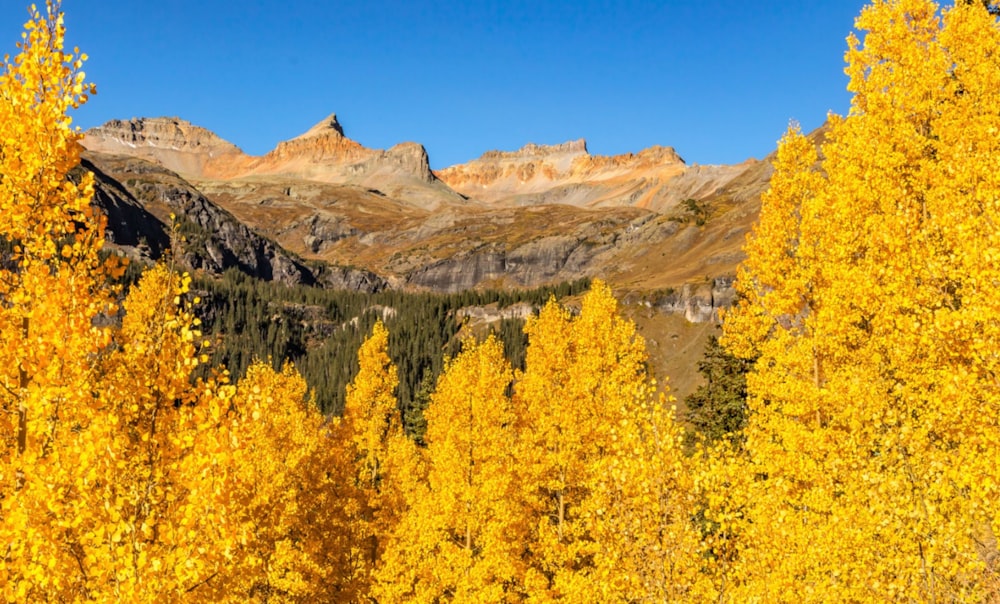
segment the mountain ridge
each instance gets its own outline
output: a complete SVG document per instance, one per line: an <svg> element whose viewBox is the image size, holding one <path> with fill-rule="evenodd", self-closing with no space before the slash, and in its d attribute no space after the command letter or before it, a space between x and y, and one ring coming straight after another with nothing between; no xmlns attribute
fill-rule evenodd
<svg viewBox="0 0 1000 604"><path fill-rule="evenodd" d="M417 143L400 143L386 150L367 148L346 136L334 113L297 136L280 142L269 152L260 156L250 155L207 129L175 117L135 118L128 120L113 120L85 132L82 143L86 149L107 154L129 155L158 163L190 180L232 180L259 177L289 177L338 184L354 184L380 190L422 207L435 207L443 203L461 203L464 198L441 183L431 171L426 150Z"/></svg>
<svg viewBox="0 0 1000 604"><path fill-rule="evenodd" d="M553 144L528 143L514 151L489 150L474 160L432 171L426 149L417 142L401 142L387 149L370 149L348 137L334 112L298 135L280 142L264 155L251 156L209 130L178 118L136 118L110 121L85 133L83 143L86 148L103 153L132 155L159 163L193 181L284 177L370 188L428 210L468 203L511 206L561 204L589 207L637 206L660 212L672 210L685 197L701 198L722 186L740 170L731 166L688 166L674 148L656 145L634 152L608 156L590 154L584 138ZM699 183L692 187L690 171L697 173Z"/></svg>
<svg viewBox="0 0 1000 604"><path fill-rule="evenodd" d="M770 158L728 166L687 165L673 147L659 146L615 156L591 155L583 138L552 145L529 143L514 151L488 151L462 167L464 176L495 173L462 196L429 173L426 149L415 143L402 143L387 150L369 150L345 136L336 114L331 114L300 135L281 144L291 159L308 165L312 152L322 156L313 164L325 170L322 144L339 145L363 157L332 166L342 178L319 178L304 170L249 169L245 163L234 177L220 177L204 165L250 157L208 131L172 118L151 118L137 123L118 121L89 132L83 144L107 143L116 154L97 154L95 165L119 157L163 165L168 162L143 157L164 149L166 160L177 160L178 155L195 154L206 160L181 162L183 167L194 167L195 175L183 176L190 187L258 234L307 262L334 267L352 267L379 277L386 287L449 292L478 287L529 287L582 277L602 277L624 294L662 291L701 291L701 283L731 277L743 256L742 245L752 225L771 174ZM690 316L709 317L719 296L712 294ZM149 185L130 173L121 185L136 191ZM530 179L515 173L521 169L535 170ZM661 306L679 309L687 302L675 301ZM495 199L480 194L491 188ZM812 135L818 144L822 128Z"/></svg>

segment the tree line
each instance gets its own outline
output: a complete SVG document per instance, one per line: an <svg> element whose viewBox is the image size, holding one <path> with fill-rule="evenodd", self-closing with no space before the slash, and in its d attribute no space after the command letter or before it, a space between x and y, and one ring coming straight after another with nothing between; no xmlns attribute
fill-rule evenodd
<svg viewBox="0 0 1000 604"><path fill-rule="evenodd" d="M458 313L463 308L495 305L498 311L520 302L539 309L550 297L561 298L580 294L589 288L589 278L526 290L471 290L453 294L417 293L389 290L374 294L300 286L289 286L255 279L231 268L219 278L196 276L192 282L192 294L200 298L195 310L210 346L211 365L225 365L233 378L240 378L256 359L270 363L276 370L290 360L305 380L323 414L342 414L346 387L359 369L354 352L379 319L390 329L389 354L399 369L398 400L408 435L422 438L422 411L428 401L428 388L436 381L444 367L444 361L459 351L459 333L466 324ZM502 318L491 329L505 341L505 355L515 367L523 367L526 343L522 318Z"/></svg>

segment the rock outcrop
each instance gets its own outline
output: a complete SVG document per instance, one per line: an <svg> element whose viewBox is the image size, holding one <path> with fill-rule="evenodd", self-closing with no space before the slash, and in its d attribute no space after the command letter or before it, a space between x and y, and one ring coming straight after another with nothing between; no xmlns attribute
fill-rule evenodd
<svg viewBox="0 0 1000 604"><path fill-rule="evenodd" d="M83 144L88 150L103 153L128 155L151 161L182 175L201 175L208 171L217 170L219 165L240 164L247 157L238 147L210 131L175 117L133 118L129 120L112 120L85 133Z"/></svg>
<svg viewBox="0 0 1000 604"><path fill-rule="evenodd" d="M371 271L349 267L337 266L317 263L312 265L313 277L318 285L328 289L335 289L355 291L370 293L376 293L389 288L389 282Z"/></svg>
<svg viewBox="0 0 1000 604"><path fill-rule="evenodd" d="M177 174L146 160L87 153L81 166L97 175L94 201L109 217L108 226L109 240L128 254L155 260L169 247L174 250L175 258L186 268L218 274L233 268L259 279L290 284L320 285L372 292L384 289L386 282L370 271L332 267L311 268L286 252L274 242L252 231L228 212L215 204ZM172 213L176 218L176 232L170 227Z"/></svg>
<svg viewBox="0 0 1000 604"><path fill-rule="evenodd" d="M720 322L720 310L731 306L736 297L735 278L730 274L698 283L686 283L679 287L657 292L650 298L643 301L644 304L660 311L682 315L687 320L693 323Z"/></svg>

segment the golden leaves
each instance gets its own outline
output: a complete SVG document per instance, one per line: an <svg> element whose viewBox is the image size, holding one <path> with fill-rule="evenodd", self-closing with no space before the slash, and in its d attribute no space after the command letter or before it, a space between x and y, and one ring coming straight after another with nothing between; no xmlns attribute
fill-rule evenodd
<svg viewBox="0 0 1000 604"><path fill-rule="evenodd" d="M376 570L375 597L384 602L432 601L449 596L461 601L659 601L687 596L697 601L714 594L703 568L700 534L689 521L694 512L693 485L680 449L681 432L663 395L655 396L655 383L645 375L645 348L632 323L620 318L610 288L598 281L584 299L578 317L552 301L526 326L529 342L527 371L515 377L513 401L505 395L511 376L499 344L492 337L479 345L467 340L463 352L446 367L427 409L427 478L408 488L407 504Z"/></svg>
<svg viewBox="0 0 1000 604"><path fill-rule="evenodd" d="M1000 28L978 3L963 3L943 13L924 0L873 3L857 22L869 32L848 51L854 103L847 118L832 117L822 153L794 128L781 141L775 172L738 278L743 300L726 318L727 345L761 360L748 380L751 414L742 451L724 442L689 459L680 453L680 426L645 369L645 346L606 285L597 281L576 315L552 301L525 327L530 341L525 372L513 375L498 341L471 342L448 365L431 398L425 451L402 436L394 393L398 380L381 323L362 347L343 419L320 417L293 367L276 371L260 361L235 385L221 367L194 378L206 358L188 292L190 278L157 266L146 273L125 299L120 327L104 319L118 315L117 290L106 285L125 265L100 258L105 221L91 209L92 174L70 183L66 175L79 161L79 145L65 112L93 92L80 71L84 55L63 52L64 25L56 3L32 15L18 57L5 59L0 79L0 235L13 245L0 284L0 506L0 596L9 601L352 601L374 596L381 601L982 601L996 596L995 536L1000 527L998 453L1000 446L1000 309L999 284Z"/></svg>
<svg viewBox="0 0 1000 604"><path fill-rule="evenodd" d="M989 252L995 245L995 208L983 201L998 197L995 163L999 140L996 133L998 26L979 3L963 3L941 14L930 1L875 2L859 17L858 27L868 30L863 43L852 38L848 71L855 96L849 116L832 119L819 166L813 144L795 130L783 138L773 178L738 281L744 300L726 319L727 344L742 354L761 353L755 374L748 379L752 419L747 430L747 457L730 457L711 471L759 477L740 486L739 504L718 501L708 515L730 525L740 556L726 573L743 587L730 593L737 600L767 597L774 583L797 588L796 597L819 600L979 600L989 580L969 533L997 515L995 489L959 487L995 483L996 468L978 463L998 437L998 423L978 412L985 401L996 399L996 355L988 352L999 324L1000 304L981 284L1000 282L1000 269Z"/></svg>
<svg viewBox="0 0 1000 604"><path fill-rule="evenodd" d="M513 418L511 403L505 392L512 376L500 343L493 336L480 344L466 340L463 351L447 365L426 411L428 480L396 528L378 572L375 593L380 601L431 601L449 594L461 601L505 601L502 587L518 580L520 570L517 551L522 547L522 525L510 470L514 461L511 448Z"/></svg>

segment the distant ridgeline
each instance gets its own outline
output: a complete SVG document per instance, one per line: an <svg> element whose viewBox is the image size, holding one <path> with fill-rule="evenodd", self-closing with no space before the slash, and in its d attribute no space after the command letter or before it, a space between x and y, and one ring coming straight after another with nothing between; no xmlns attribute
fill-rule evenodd
<svg viewBox="0 0 1000 604"><path fill-rule="evenodd" d="M536 309L553 296L559 298L580 294L590 287L589 278L528 290L485 290L446 294L385 291L375 294L287 285L255 279L236 270L226 271L221 278L195 276L191 291L202 299L195 309L203 324L203 334L211 341L212 366L225 365L235 379L241 377L254 359L269 359L277 370L285 361L293 362L315 394L316 403L325 414L341 414L344 404L345 388L358 372L357 351L377 319L382 319L389 332L389 352L399 371L398 399L404 425L409 435L419 438L423 432L422 411L444 366L444 358L456 355L461 344L456 336L464 326L498 334L504 343L506 356L515 368L523 368L526 342L523 332L524 318L505 312L504 317L477 327L461 317L460 309L495 305L499 309L521 303Z"/></svg>

